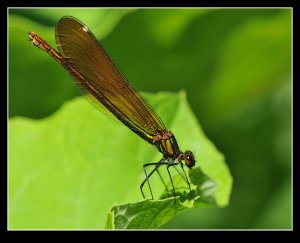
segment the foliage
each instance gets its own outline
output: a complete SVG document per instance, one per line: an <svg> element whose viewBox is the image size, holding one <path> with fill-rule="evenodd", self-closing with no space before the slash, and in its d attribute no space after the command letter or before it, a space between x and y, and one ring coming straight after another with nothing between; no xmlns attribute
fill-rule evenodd
<svg viewBox="0 0 300 243"><path fill-rule="evenodd" d="M156 201L144 201L137 203L141 198L139 186L145 176L141 164L151 161L158 161L160 154L124 126L102 115L83 98L78 98L64 105L58 112L47 118L40 120L34 120L22 118L11 118L9 129L10 142L9 156L10 160L9 169L9 220L11 228L104 228L108 211L111 206L116 203L124 204L114 208L111 212L115 212L115 217L113 221L117 227L125 227L118 213L127 209L130 217L136 212L135 220L144 217L142 208L153 211L156 207L164 217L153 219L156 223L146 224L133 223L127 226L143 228L157 227L169 220L180 211L193 206L194 202L196 206L215 205L223 206L228 204L231 186L231 177L222 156L205 136L187 104L184 91L178 95L163 93L152 96L148 95L148 100L167 122L168 126L175 132L178 141L183 148L199 146L198 167L190 173L190 178L195 194L192 198L185 196L183 191L181 199L185 204L178 202L174 204L172 194L165 196L172 198ZM151 185L156 190L156 195L163 194L165 189L160 181L151 179ZM178 176L174 178L175 188L187 187ZM168 179L161 169L166 181ZM145 189L149 198L149 190Z"/></svg>
<svg viewBox="0 0 300 243"><path fill-rule="evenodd" d="M54 45L54 29L56 21L63 15L74 15L87 24L100 40L128 79L140 90L153 92L186 90L189 103L208 136L225 156L235 180L230 206L223 209L199 207L183 211L162 227L169 228L291 228L291 37L291 9L236 9L109 9L43 9L9 9L9 117L23 116L30 118L44 118L58 110L62 103L78 95L67 73L45 54L32 47L25 36L31 30L42 36ZM203 150L199 150L196 156L201 156ZM173 119L166 117L166 124ZM180 145L184 138L180 135ZM189 142L183 146L189 147Z"/></svg>

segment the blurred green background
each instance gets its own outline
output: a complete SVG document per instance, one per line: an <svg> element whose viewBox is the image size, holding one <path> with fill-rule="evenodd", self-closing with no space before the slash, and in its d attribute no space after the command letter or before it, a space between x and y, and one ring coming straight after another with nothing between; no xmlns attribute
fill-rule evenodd
<svg viewBox="0 0 300 243"><path fill-rule="evenodd" d="M63 15L72 15L78 18L90 28L103 45L125 75L138 90L152 92L186 90L189 103L207 135L225 156L234 180L232 195L230 205L224 208L195 208L182 213L166 224L163 228L245 228L284 229L291 228L291 21L292 9L286 9L9 9L9 117L22 116L33 118L43 118L58 110L63 102L79 95L67 73L53 60L30 45L27 36L27 31L32 31L44 37L51 44L55 46L54 31L57 22Z"/></svg>

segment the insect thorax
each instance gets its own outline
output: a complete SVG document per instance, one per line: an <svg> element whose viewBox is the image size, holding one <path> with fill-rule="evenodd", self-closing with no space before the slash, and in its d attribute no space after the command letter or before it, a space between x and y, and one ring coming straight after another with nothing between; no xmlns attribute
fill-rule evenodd
<svg viewBox="0 0 300 243"><path fill-rule="evenodd" d="M169 157L175 158L179 156L179 155L183 153L180 150L175 137L173 133L170 131L163 131L165 132L155 134L155 135L153 138L153 143L157 148L166 158Z"/></svg>

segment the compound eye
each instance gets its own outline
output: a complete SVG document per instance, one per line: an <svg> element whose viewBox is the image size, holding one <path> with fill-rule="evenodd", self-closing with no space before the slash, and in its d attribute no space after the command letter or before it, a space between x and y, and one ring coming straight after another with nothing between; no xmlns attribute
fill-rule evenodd
<svg viewBox="0 0 300 243"><path fill-rule="evenodd" d="M191 161L190 156L186 156L184 159L185 163L187 167L190 167Z"/></svg>
<svg viewBox="0 0 300 243"><path fill-rule="evenodd" d="M190 169L195 165L195 161L193 155L192 156L191 152L187 151L186 153L185 151L184 157L185 165Z"/></svg>

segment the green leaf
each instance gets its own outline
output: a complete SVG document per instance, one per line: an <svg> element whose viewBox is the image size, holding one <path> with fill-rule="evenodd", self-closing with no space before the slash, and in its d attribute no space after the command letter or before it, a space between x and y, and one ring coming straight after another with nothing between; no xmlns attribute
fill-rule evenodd
<svg viewBox="0 0 300 243"><path fill-rule="evenodd" d="M162 194L161 198L165 198L160 200L145 200L139 202L113 206L108 214L106 228L109 229L147 229L160 227L182 211L193 207L194 206L217 206L214 200L215 192L215 188L216 184L203 173L199 166L190 171L189 176L191 183L192 190L190 194L186 188L181 195L181 192L174 201L171 191L171 186L168 184L169 191ZM181 187L185 185L184 180L177 180L181 177L179 176L173 178L174 184L176 189L177 195Z"/></svg>
<svg viewBox="0 0 300 243"><path fill-rule="evenodd" d="M107 218L106 229L115 229L114 220L114 211L109 211Z"/></svg>
<svg viewBox="0 0 300 243"><path fill-rule="evenodd" d="M175 202L173 198L170 198L156 201L148 200L130 204L126 204L117 206L113 206L110 211L112 216L114 214L115 223L114 228L119 229L150 229L157 228L168 221L172 218L177 214L183 210L189 208L181 203L178 196ZM111 228L111 224L106 224L109 225Z"/></svg>
<svg viewBox="0 0 300 243"><path fill-rule="evenodd" d="M63 105L61 109L50 117L40 120L34 120L20 117L12 118L9 123L9 229L55 229L59 228L70 229L97 229L121 227L119 207L124 208L131 214L139 207L150 208L155 205L155 209L163 209L161 216L156 223L143 225L136 221L130 222L129 226L143 228L156 227L166 222L182 209L192 206L191 201L187 197L181 208L179 201L175 206L168 207L174 198L149 202L148 200L134 204L142 198L139 187L144 178L142 164L159 160L161 156L154 147L145 142L123 125L115 122L100 113L83 98L77 98ZM188 106L184 91L178 94L166 93L159 93L155 95L146 95L150 103L174 133L182 150L197 148L196 155L198 169L189 171L191 181L196 187L197 193L201 197L196 197L195 206L224 206L228 204L232 182L230 174L223 157L206 137ZM152 176L151 185L155 199L162 195L165 189L158 177ZM172 171L176 185L179 177ZM149 189L145 188L146 197L150 198ZM122 205L115 207L109 212L113 204ZM165 170L160 170L164 174Z"/></svg>

